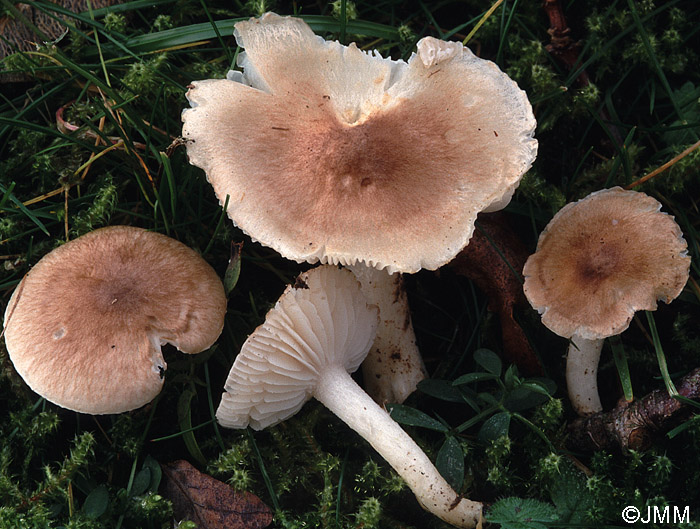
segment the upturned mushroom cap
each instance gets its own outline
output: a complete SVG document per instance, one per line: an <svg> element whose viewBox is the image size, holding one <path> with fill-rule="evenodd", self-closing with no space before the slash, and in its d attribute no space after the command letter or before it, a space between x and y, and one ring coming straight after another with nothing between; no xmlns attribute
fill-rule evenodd
<svg viewBox="0 0 700 529"><path fill-rule="evenodd" d="M418 445L387 413L362 390L349 374L357 368L369 350L377 326L378 316L376 307L367 305L359 284L351 272L330 266L321 266L301 275L296 284L288 288L273 309L268 312L265 322L246 341L235 361L225 385L225 392L216 414L219 422L225 427L261 429L291 417L312 395L366 440L397 472L406 482L424 508L449 523L464 528L481 527L483 505L460 496L452 489Z"/></svg>
<svg viewBox="0 0 700 529"><path fill-rule="evenodd" d="M679 295L688 279L690 262L682 232L672 216L660 211L661 203L646 194L616 187L593 193L580 201L568 204L555 215L540 236L536 253L530 256L523 269L525 294L534 308L541 312L544 325L560 336L569 338L575 335L588 339L601 339L624 332L637 310L656 310L658 299L668 303Z"/></svg>
<svg viewBox="0 0 700 529"><path fill-rule="evenodd" d="M503 207L536 156L535 120L525 93L492 62L480 59L459 43L424 37L408 62L394 61L316 36L302 20L270 14L235 25L235 38L246 51L238 56L244 73L235 72L226 80L194 81L187 95L192 108L183 111L183 130L191 163L204 169L221 203L228 197L228 215L246 234L295 261L352 264L360 262L394 273L437 268L452 259L469 240L477 213L487 208Z"/></svg>
<svg viewBox="0 0 700 529"><path fill-rule="evenodd" d="M133 227L115 226L96 230L55 249L40 260L18 285L7 307L4 320L7 349L15 368L33 390L48 400L68 409L91 414L119 413L140 407L154 398L161 389L166 366L161 353L161 344L170 343L185 353L197 353L211 346L218 337L223 327L226 303L223 286L214 270L193 250L170 237Z"/></svg>
<svg viewBox="0 0 700 529"><path fill-rule="evenodd" d="M290 285L266 316L265 322L248 337L235 361L225 386L225 392L216 414L219 423L226 427L243 428L249 425L257 430L279 423L296 414L312 396L319 381L319 373L329 366L341 366L350 374L357 369L367 354L374 338L378 321L377 308L368 305L360 290L360 285L351 272L331 266L322 266L301 274L294 285Z"/></svg>

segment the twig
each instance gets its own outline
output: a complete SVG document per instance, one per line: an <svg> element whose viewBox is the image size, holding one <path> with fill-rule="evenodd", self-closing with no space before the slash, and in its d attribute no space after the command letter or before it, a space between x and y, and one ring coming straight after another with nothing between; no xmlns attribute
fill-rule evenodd
<svg viewBox="0 0 700 529"><path fill-rule="evenodd" d="M686 156L690 154L700 146L700 141L698 141L680 153L670 160L651 172L626 186L625 189L631 189L655 177L669 168Z"/></svg>
<svg viewBox="0 0 700 529"><path fill-rule="evenodd" d="M570 70L574 69L580 62L579 53L581 48L580 43L573 40L570 35L571 31L568 25L560 0L544 0L543 8L549 19L550 25L548 32L552 40L546 47L547 51ZM608 123L610 132L618 148L624 146L624 141L617 127L611 123L610 117L602 107L598 113L603 122ZM581 70L576 80L580 86L588 86L591 82L586 70Z"/></svg>
<svg viewBox="0 0 700 529"><path fill-rule="evenodd" d="M551 42L546 47L547 51L566 66L570 70L574 68L579 62L580 43L574 41L570 36L571 30L568 26L563 10L559 0L545 0L543 7L549 19L550 25L548 32L551 38ZM580 85L585 86L590 84L590 79L585 70L582 70L577 79Z"/></svg>
<svg viewBox="0 0 700 529"><path fill-rule="evenodd" d="M655 435L668 430L690 413L691 408L677 399L670 396L666 389L657 389L640 399L628 404L623 402L610 411L598 413L592 416L578 419L569 425L568 430L569 436L568 443L571 448L584 451L595 451L615 447L626 449L643 450L650 446ZM700 399L700 369L699 367L681 379L677 385L678 395L690 399Z"/></svg>

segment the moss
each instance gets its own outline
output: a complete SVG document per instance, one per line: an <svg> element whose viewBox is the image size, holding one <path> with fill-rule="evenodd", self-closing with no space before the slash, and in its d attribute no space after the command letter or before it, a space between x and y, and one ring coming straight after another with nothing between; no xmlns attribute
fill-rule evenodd
<svg viewBox="0 0 700 529"><path fill-rule="evenodd" d="M171 16L166 14L159 14L155 19L153 25L153 29L156 31L162 31L174 28L174 24Z"/></svg>
<svg viewBox="0 0 700 529"><path fill-rule="evenodd" d="M214 476L220 476L226 478L227 482L237 490L245 491L250 490L254 487L254 479L251 471L252 461L252 450L248 438L242 437L224 452L221 453L218 458L209 464L209 469Z"/></svg>
<svg viewBox="0 0 700 529"><path fill-rule="evenodd" d="M505 494L510 494L514 485L512 472L509 467L509 458L511 451L511 439L507 436L503 436L495 440L490 442L486 449L486 460L488 467L487 479L492 485Z"/></svg>
<svg viewBox="0 0 700 529"><path fill-rule="evenodd" d="M154 56L132 64L121 80L127 91L124 97L132 97L136 95L143 99L155 99L163 88L166 90L166 97L175 96L175 92L169 87L163 83L163 79L161 75L161 70L167 67L168 61L168 53L159 53Z"/></svg>
<svg viewBox="0 0 700 529"><path fill-rule="evenodd" d="M191 419L209 472L236 487L280 504L274 527L445 527L423 513L403 482L364 443L318 405L308 404L297 417L268 431L252 434L212 430L208 399L211 392L214 407L227 370L244 340L300 267L251 242L224 217L204 174L188 164L184 149L168 149L180 130L185 88L193 79L224 78L236 47L231 35L222 35L227 54L216 38L192 48L127 54L107 39L102 25L87 23L55 46L41 46L38 54L10 56L3 64L29 74L34 82L4 89L0 104L0 198L4 197L0 226L4 299L33 263L64 239L64 195L60 193L26 206L28 214L17 205L69 185L68 232L72 238L108 223L132 224L170 234L203 252L222 273L232 240L245 240L241 277L231 298L225 331L216 350L203 362L172 362L161 399L145 409L114 417L88 418L65 412L41 400L20 382L4 354L0 393L6 411L0 419L0 528L113 527L170 528L170 503L153 490L128 493L132 467L136 475L147 454L164 462L190 455L179 431L176 410L180 389L190 382L197 392ZM605 186L624 185L664 164L700 138L698 38L694 24L698 9L691 2L634 2L643 33L636 24L628 2L563 3L589 82L583 84L548 52L548 24L538 2L504 2L468 44L480 56L494 59L529 94L538 122L539 157L522 182L509 209L523 220L522 243L534 249L538 229L564 204ZM558 387L556 397L522 413L536 431L513 419L507 435L486 443L477 437L484 420L474 419L481 397L499 402L501 388L482 382L457 403L417 394L410 405L448 423L467 456L463 493L488 503L508 493L555 505L553 488L584 485L593 525L619 524L621 506L700 504L700 419L692 417L673 438L660 437L651 452L576 454L589 477L574 467L565 449L567 416L564 387ZM469 372L471 353L484 345L498 345L499 327L487 309L488 300L469 283L456 281L448 271L422 272L407 279L419 341L430 371L451 379ZM424 3L425 11L397 1L381 4L356 1L357 22L398 29L395 39L362 36L362 43L380 47L384 55L409 57L416 39L454 30L461 39L472 27L457 27L484 12L493 2ZM180 0L162 10L146 8L127 17L111 14L102 21L116 41L134 43L145 35L157 41L160 31L209 22L201 2ZM639 189L654 194L682 222L694 254L699 149ZM680 373L696 365L700 343L692 288L658 315L666 351L677 350L671 370ZM257 15L270 9L316 16L333 32L333 5L235 0L231 3L206 2L206 11L217 20ZM658 366L646 339L633 324L622 338L637 394L658 387ZM561 360L537 315L522 310L522 324L550 370ZM94 162L84 181L75 170L109 145L84 132L97 130L101 114L107 115L101 132L147 145L145 150L111 150ZM109 490L109 506L98 518L89 518L81 509L96 486ZM443 433L415 428L410 432L433 458L444 440ZM76 133L57 133L54 113L69 102L64 118L82 129ZM161 152L169 155L175 191L171 197ZM615 380L614 363L604 360L600 376ZM102 57L95 49L94 36L100 37ZM174 435L155 444L150 439Z"/></svg>
<svg viewBox="0 0 700 529"><path fill-rule="evenodd" d="M351 1L345 1L345 15L347 20L353 20L358 18L358 14L356 4ZM333 17L340 19L341 15L342 7L342 0L336 0L331 3L331 12Z"/></svg>
<svg viewBox="0 0 700 529"><path fill-rule="evenodd" d="M370 529L381 527L379 524L382 514L382 509L381 504L377 498L371 497L363 500L355 516L355 523L360 527Z"/></svg>
<svg viewBox="0 0 700 529"><path fill-rule="evenodd" d="M127 26L127 20L125 16L119 13L107 13L104 18L103 22L107 31L113 32L122 33L126 30Z"/></svg>
<svg viewBox="0 0 700 529"><path fill-rule="evenodd" d="M74 215L71 221L71 237L76 238L88 232L103 226L107 224L118 202L118 192L112 178L107 174L88 188L88 195L93 195L94 197L91 204Z"/></svg>

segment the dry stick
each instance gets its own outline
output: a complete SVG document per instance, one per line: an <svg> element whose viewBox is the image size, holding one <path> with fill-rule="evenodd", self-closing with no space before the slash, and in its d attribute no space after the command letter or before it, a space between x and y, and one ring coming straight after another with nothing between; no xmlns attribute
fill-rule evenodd
<svg viewBox="0 0 700 529"><path fill-rule="evenodd" d="M31 205L42 201L53 196L63 193L65 187L61 187L52 191L33 198L22 203L23 206Z"/></svg>
<svg viewBox="0 0 700 529"><path fill-rule="evenodd" d="M583 451L594 451L617 447L624 449L643 450L651 445L654 435L668 430L689 414L692 408L669 395L665 388L655 390L640 399L628 404L624 402L607 412L603 412L587 417L577 419L568 426L568 444L570 448ZM697 368L681 379L677 385L679 395L691 399L700 399L700 368Z"/></svg>
<svg viewBox="0 0 700 529"><path fill-rule="evenodd" d="M67 243L69 240L69 234L68 211L68 195L70 188L69 184L63 187L64 195L64 217L65 239Z"/></svg>
<svg viewBox="0 0 700 529"><path fill-rule="evenodd" d="M625 187L625 189L631 189L657 176L694 151L700 146L700 140L689 147L667 162L651 172Z"/></svg>
<svg viewBox="0 0 700 529"><path fill-rule="evenodd" d="M467 46L466 45L476 33L479 29L493 13L500 5L504 0L496 0L492 6L487 11L470 32L463 40L463 45Z"/></svg>

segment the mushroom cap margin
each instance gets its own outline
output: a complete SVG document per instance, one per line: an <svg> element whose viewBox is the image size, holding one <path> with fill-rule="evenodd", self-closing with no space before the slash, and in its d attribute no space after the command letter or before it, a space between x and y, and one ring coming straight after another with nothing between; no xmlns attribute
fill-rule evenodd
<svg viewBox="0 0 700 529"><path fill-rule="evenodd" d="M661 212L661 204L655 199L643 193L615 187L595 192L576 202L568 204L555 215L540 236L536 252L528 258L523 270L525 294L533 307L541 313L543 324L558 335L569 338L575 335L588 339L601 339L621 333L626 330L636 310L656 310L658 299L668 303L678 296L688 280L690 263L686 243L680 228L671 215Z"/></svg>
<svg viewBox="0 0 700 529"><path fill-rule="evenodd" d="M191 248L164 235L129 226L112 226L93 231L55 249L40 260L27 274L17 287L8 304L4 319L6 344L11 359L18 372L33 390L55 404L79 412L93 414L119 413L140 407L154 398L162 388L165 365L160 345L170 343L185 353L197 353L211 346L217 339L223 327L226 304L224 288L215 271Z"/></svg>
<svg viewBox="0 0 700 529"><path fill-rule="evenodd" d="M350 265L360 262L382 269L411 273L423 268L436 269L452 259L470 240L477 212L503 207L536 157L535 120L525 93L493 63L478 58L458 43L423 38L408 63L390 60L317 37L301 19L271 15L236 24L235 36L246 49L239 62L245 70L233 80L194 81L187 96L193 108L183 111L183 131L191 163L204 169L222 205L229 196L227 214L249 236L292 260Z"/></svg>

